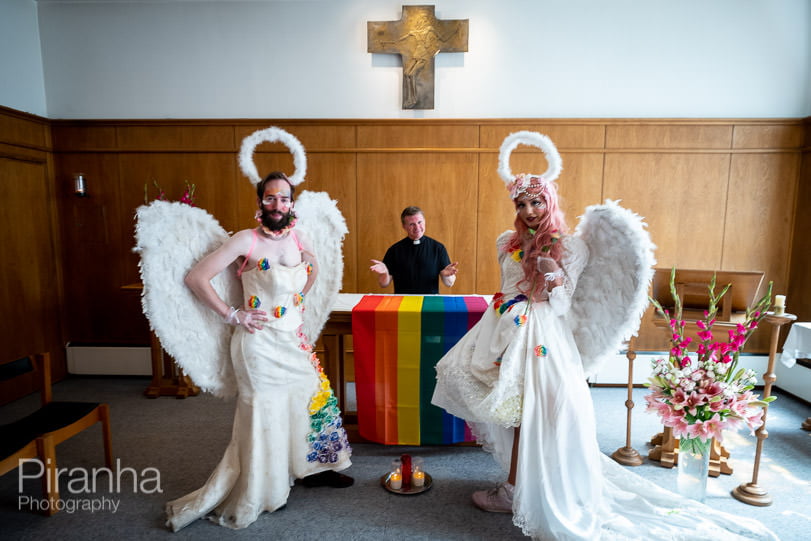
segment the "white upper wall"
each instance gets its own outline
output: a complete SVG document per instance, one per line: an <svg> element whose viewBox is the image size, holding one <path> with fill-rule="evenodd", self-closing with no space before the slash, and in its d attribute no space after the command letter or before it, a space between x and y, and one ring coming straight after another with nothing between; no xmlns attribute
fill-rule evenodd
<svg viewBox="0 0 811 541"><path fill-rule="evenodd" d="M37 19L37 5L34 0L0 0L0 105L41 116L46 116L46 102L42 60Z"/></svg>
<svg viewBox="0 0 811 541"><path fill-rule="evenodd" d="M145 0L38 0L38 14L48 118L381 118L640 117L793 118L811 116L811 1L802 0L438 0L411 3L435 5L438 19L470 19L469 53L440 54L436 59L435 110L401 110L401 70L399 56L366 53L366 21L399 19L404 1L372 0ZM38 81L31 73L0 95L0 103L36 112L38 87L31 97L33 107L21 100ZM36 42L36 28L29 24L37 16L21 14L8 26L25 41ZM29 44L22 57L33 72L41 71ZM24 12L30 11L31 0L10 0ZM1 47L0 66L9 65L7 47Z"/></svg>

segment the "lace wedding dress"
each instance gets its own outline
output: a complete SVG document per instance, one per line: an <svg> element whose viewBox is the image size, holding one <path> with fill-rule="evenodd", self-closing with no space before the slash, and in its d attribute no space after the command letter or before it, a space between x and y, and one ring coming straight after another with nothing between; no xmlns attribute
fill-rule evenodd
<svg viewBox="0 0 811 541"><path fill-rule="evenodd" d="M564 285L553 290L548 301L528 304L516 286L523 277L519 253L507 254L501 250L510 235L508 231L498 239L502 286L484 317L437 364L437 383L432 403L467 421L481 443L507 471L510 464L514 427L520 426L517 475L513 500L514 523L527 535L540 539L685 539L776 539L775 535L757 521L724 513L667 491L616 464L599 451L593 405L577 346L566 317L579 276L589 260L587 245L577 236L564 237L565 254L561 264L565 273Z"/></svg>

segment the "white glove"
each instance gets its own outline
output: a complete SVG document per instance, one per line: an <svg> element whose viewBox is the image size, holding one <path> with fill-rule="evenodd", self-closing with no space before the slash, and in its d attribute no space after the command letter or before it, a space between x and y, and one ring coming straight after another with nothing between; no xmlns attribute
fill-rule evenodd
<svg viewBox="0 0 811 541"><path fill-rule="evenodd" d="M564 276L563 271L554 259L547 257L539 256L537 259L537 267L539 272L543 274L547 285L558 280L562 280Z"/></svg>
<svg viewBox="0 0 811 541"><path fill-rule="evenodd" d="M244 311L244 310L232 307L227 315L223 318L226 323L236 326L241 326L252 333L263 328L262 322L267 320L263 311L254 310Z"/></svg>

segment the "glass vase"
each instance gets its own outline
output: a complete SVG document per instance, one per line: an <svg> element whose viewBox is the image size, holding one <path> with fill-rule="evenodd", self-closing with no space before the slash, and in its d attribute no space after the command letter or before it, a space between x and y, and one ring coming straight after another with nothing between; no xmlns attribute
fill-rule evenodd
<svg viewBox="0 0 811 541"><path fill-rule="evenodd" d="M705 500L709 468L710 447L712 439L703 441L699 438L693 438L681 435L679 443L677 487L680 495L702 502Z"/></svg>

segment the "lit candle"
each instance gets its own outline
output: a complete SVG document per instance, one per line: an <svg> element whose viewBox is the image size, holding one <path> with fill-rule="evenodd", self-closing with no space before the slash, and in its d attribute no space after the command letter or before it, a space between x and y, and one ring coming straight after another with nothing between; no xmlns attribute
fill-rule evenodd
<svg viewBox="0 0 811 541"><path fill-rule="evenodd" d="M389 477L389 485L391 489L396 490L400 490L402 487L402 475L397 472L392 472Z"/></svg>
<svg viewBox="0 0 811 541"><path fill-rule="evenodd" d="M412 485L415 487L423 487L425 482L425 472L421 471L422 470L418 470L413 472L412 477Z"/></svg>
<svg viewBox="0 0 811 541"><path fill-rule="evenodd" d="M411 483L413 487L419 488L423 487L425 482L424 459L421 457L412 457L411 461L412 465L412 470Z"/></svg>

